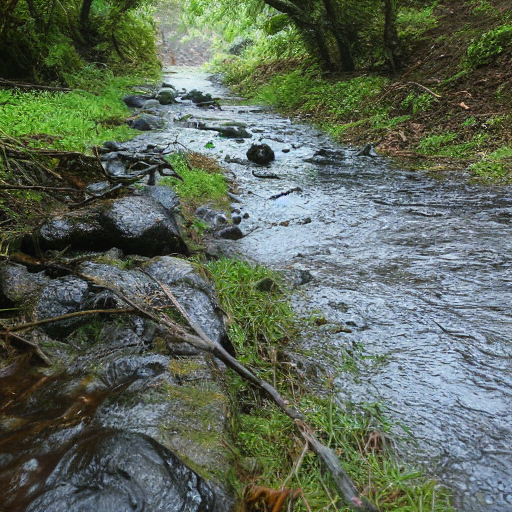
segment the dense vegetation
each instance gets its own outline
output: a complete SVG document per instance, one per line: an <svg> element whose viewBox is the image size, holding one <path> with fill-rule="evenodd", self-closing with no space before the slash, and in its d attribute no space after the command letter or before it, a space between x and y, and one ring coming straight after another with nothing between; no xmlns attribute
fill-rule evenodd
<svg viewBox="0 0 512 512"><path fill-rule="evenodd" d="M0 60L2 64L1 76L5 78L30 78L42 81L56 80L80 87L83 74L97 67L126 71L144 66L149 68L157 66L153 23L147 0L67 0L62 2L57 0L8 0L0 5Z"/></svg>
<svg viewBox="0 0 512 512"><path fill-rule="evenodd" d="M502 0L473 0L466 2L451 0L398 0L391 2L335 0L336 16L330 16L321 1L301 2L246 2L242 5L228 0L222 0L213 4L196 0L188 7L186 18L189 23L210 19L223 28L218 44L219 51L213 67L223 73L227 83L237 87L245 96L276 106L295 118L313 121L342 142L357 144L372 142L380 151L408 158L413 167L433 167L437 170L453 169L468 170L477 178L496 183L510 182L512 174L512 117L512 9L509 2ZM299 4L322 25L332 31L335 24L346 41L353 65L344 65L340 58L339 46L333 37L327 37L330 59L322 58L318 49L313 49L308 38L313 32L304 29L282 6Z"/></svg>

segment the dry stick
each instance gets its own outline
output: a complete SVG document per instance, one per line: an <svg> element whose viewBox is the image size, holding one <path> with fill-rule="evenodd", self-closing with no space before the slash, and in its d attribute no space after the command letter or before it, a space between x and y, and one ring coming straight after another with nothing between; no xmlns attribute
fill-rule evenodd
<svg viewBox="0 0 512 512"><path fill-rule="evenodd" d="M174 296L169 288L147 272L141 271L158 284L179 312L187 321L200 338L211 353L244 378L266 392L270 397L290 418L294 420L302 436L311 446L313 450L323 462L333 476L337 488L349 508L358 511L379 512L376 508L372 505L359 493L334 452L315 437L312 429L303 421L304 417L301 413L292 408L288 407L287 403L275 388L265 381L256 376L225 351L220 345L212 340L204 331L189 315Z"/></svg>
<svg viewBox="0 0 512 512"><path fill-rule="evenodd" d="M7 341L11 338L17 342L27 345L35 350L35 352L40 359L47 365L50 366L52 363L51 359L49 358L36 342L33 342L13 333L10 332L6 333L2 333L5 337Z"/></svg>
<svg viewBox="0 0 512 512"><path fill-rule="evenodd" d="M46 86L38 85L34 84L22 83L12 81L0 78L0 86L5 87L11 87L28 89L35 90L42 90L64 92L71 92L74 90L69 88Z"/></svg>
<svg viewBox="0 0 512 512"><path fill-rule="evenodd" d="M411 81L406 83L409 84L415 85L423 89L436 98L441 98L442 96L434 92L430 89L416 82L414 82Z"/></svg>
<svg viewBox="0 0 512 512"><path fill-rule="evenodd" d="M135 308L131 308L129 309L116 309L90 310L80 311L59 316L40 320L32 322L10 326L0 323L0 324L5 330L4 332L0 332L1 335L5 335L17 332L53 322L62 321L74 318L96 314L128 314L137 312Z"/></svg>
<svg viewBox="0 0 512 512"><path fill-rule="evenodd" d="M69 187L58 187L42 186L36 185L32 186L10 185L0 185L0 190L32 190L51 191L82 192L82 190Z"/></svg>

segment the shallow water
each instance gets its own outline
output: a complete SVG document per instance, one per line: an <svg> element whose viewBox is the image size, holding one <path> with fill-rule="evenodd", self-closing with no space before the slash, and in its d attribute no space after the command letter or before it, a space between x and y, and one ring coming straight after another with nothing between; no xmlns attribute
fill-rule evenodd
<svg viewBox="0 0 512 512"><path fill-rule="evenodd" d="M398 169L386 158L357 157L354 150L338 147L320 132L261 109L236 104L225 90L208 81L205 74L193 69L174 68L166 78L179 88L198 89L223 98L222 110L203 110L188 103L169 106L169 119L192 113L194 117L246 123L254 137L237 141L220 137L214 132L185 128L171 123L167 131L137 136L133 145L143 145L149 140L165 145L176 138L187 147L219 157L243 158L251 143L265 142L273 148L277 157L268 170L279 175L281 180L259 179L252 175L253 166L232 163L226 164L235 175L240 188L240 209L250 215L240 226L249 235L236 243L238 249L255 260L278 268L291 267L309 270L315 278L293 297L298 312L320 311L329 323L348 325L353 333L326 334L322 341L329 349L340 352L350 346L362 347L364 354L383 357L360 360L358 374L344 374L335 381L341 398L361 402L380 401L389 417L407 427L417 442L401 444L410 459L422 463L456 492L458 509L465 512L512 511L512 428L510 417L512 386L511 334L512 318L512 194L510 189L494 189L473 185L451 175L440 181L425 174ZM343 157L334 165L319 165L303 161L320 148L340 149ZM302 189L275 200L270 196L298 187Z"/></svg>

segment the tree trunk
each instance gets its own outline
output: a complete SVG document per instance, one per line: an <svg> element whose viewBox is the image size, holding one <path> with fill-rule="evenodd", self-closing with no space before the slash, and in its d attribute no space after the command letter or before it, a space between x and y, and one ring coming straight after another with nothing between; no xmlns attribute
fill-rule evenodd
<svg viewBox="0 0 512 512"><path fill-rule="evenodd" d="M394 72L400 67L400 47L396 25L396 11L395 0L384 0L384 47L387 60L387 64L390 70Z"/></svg>
<svg viewBox="0 0 512 512"><path fill-rule="evenodd" d="M340 60L341 67L343 71L355 71L355 64L353 60L349 44L347 38L344 36L342 27L339 23L339 18L334 5L331 0L323 0L323 4L329 21L329 24L332 28L332 33L336 42Z"/></svg>
<svg viewBox="0 0 512 512"><path fill-rule="evenodd" d="M89 19L91 7L94 0L83 0L83 1L80 13L80 31L83 37L87 40L88 38Z"/></svg>
<svg viewBox="0 0 512 512"><path fill-rule="evenodd" d="M1 36L6 26L10 20L11 15L17 5L19 0L8 0L4 6L0 6L0 36Z"/></svg>

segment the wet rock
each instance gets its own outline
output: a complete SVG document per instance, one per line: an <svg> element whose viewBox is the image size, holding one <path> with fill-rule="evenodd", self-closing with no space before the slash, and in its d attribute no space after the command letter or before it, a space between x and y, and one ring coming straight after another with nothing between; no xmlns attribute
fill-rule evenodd
<svg viewBox="0 0 512 512"><path fill-rule="evenodd" d="M90 294L88 282L72 276L67 276L49 281L47 285L42 289L34 309L35 316L38 320L60 316L79 311ZM88 320L86 317L45 324L41 327L44 332L51 336L58 338L64 337Z"/></svg>
<svg viewBox="0 0 512 512"><path fill-rule="evenodd" d="M278 285L273 279L269 278L263 278L255 283L254 286L256 290L263 292L274 292L279 290L279 286Z"/></svg>
<svg viewBox="0 0 512 512"><path fill-rule="evenodd" d="M345 160L345 154L343 151L323 149L323 148L314 153L313 157L310 157L303 160L306 162L313 163L319 165L335 165L340 163Z"/></svg>
<svg viewBox="0 0 512 512"><path fill-rule="evenodd" d="M219 343L232 353L235 353L227 334L222 314L218 308L213 288L199 273L194 265L184 260L166 256L155 258L141 265L147 272L168 287L189 314L215 342ZM102 282L115 288L122 289L129 297L145 298L151 302L151 295L161 296L161 289L150 277L137 270L123 270L110 265L97 263L87 262L80 267L82 273L98 279ZM126 307L108 292L106 295L97 295L89 301L89 307ZM140 305L146 306L145 302Z"/></svg>
<svg viewBox="0 0 512 512"><path fill-rule="evenodd" d="M238 225L241 223L242 219L241 215L239 214L232 214L231 216L231 220L233 224Z"/></svg>
<svg viewBox="0 0 512 512"><path fill-rule="evenodd" d="M359 157L363 156L376 157L378 156L374 149L372 144L366 144L363 148L356 153L356 156Z"/></svg>
<svg viewBox="0 0 512 512"><path fill-rule="evenodd" d="M104 142L102 147L107 150L112 151L120 151L124 150L124 148L122 144L115 141L108 141Z"/></svg>
<svg viewBox="0 0 512 512"><path fill-rule="evenodd" d="M26 267L21 265L9 262L4 262L0 264L0 308L6 308L24 304L33 300L37 295L41 289L48 281L43 272L37 273L29 273Z"/></svg>
<svg viewBox="0 0 512 512"><path fill-rule="evenodd" d="M252 134L248 132L246 128L242 126L234 125L225 126L209 125L205 125L204 129L218 132L221 136L229 138L242 139L247 138L251 138Z"/></svg>
<svg viewBox="0 0 512 512"><path fill-rule="evenodd" d="M159 108L161 104L158 100L159 99L150 99L146 101L144 105L144 110L146 111L149 109L157 109Z"/></svg>
<svg viewBox="0 0 512 512"><path fill-rule="evenodd" d="M149 186L144 188L142 192L143 194L148 196L155 200L169 212L172 212L179 204L179 198L175 192L171 187L163 185L157 185L153 186Z"/></svg>
<svg viewBox="0 0 512 512"><path fill-rule="evenodd" d="M43 225L39 232L39 243L42 250L62 250L69 246L74 250L82 250L101 251L116 247L124 252L150 256L172 253L188 254L188 250L180 235L175 218L172 213L162 205L162 199L147 196L130 196L96 205L62 215Z"/></svg>
<svg viewBox="0 0 512 512"><path fill-rule="evenodd" d="M220 238L233 240L237 240L242 239L244 235L240 229L237 225L230 225L223 228L216 232L216 236Z"/></svg>
<svg viewBox="0 0 512 512"><path fill-rule="evenodd" d="M275 155L273 150L266 144L258 144L260 145L253 144L249 149L246 154L248 159L251 161L261 165L265 165L269 163L275 159Z"/></svg>
<svg viewBox="0 0 512 512"><path fill-rule="evenodd" d="M44 491L26 508L27 512L82 512L86 510L96 510L104 512L166 512L170 510L179 510L183 512L207 512L216 510L215 495L208 485L173 453L149 437L135 433L104 431L91 433L66 452L46 480Z"/></svg>
<svg viewBox="0 0 512 512"><path fill-rule="evenodd" d="M161 88L156 97L156 100L162 105L168 105L174 103L176 103L176 97L179 95L174 88Z"/></svg>
<svg viewBox="0 0 512 512"><path fill-rule="evenodd" d="M206 93L206 94L198 90L194 89L189 92L181 97L182 100L192 100L192 102L196 104L209 102L213 102L214 100L210 93Z"/></svg>
<svg viewBox="0 0 512 512"><path fill-rule="evenodd" d="M148 98L147 96L135 95L128 95L123 98L124 103L129 107L136 108L142 108Z"/></svg>
<svg viewBox="0 0 512 512"><path fill-rule="evenodd" d="M215 228L222 225L226 225L228 221L225 213L217 211L206 206L201 206L195 211L195 215L200 219L205 221L211 227Z"/></svg>
<svg viewBox="0 0 512 512"><path fill-rule="evenodd" d="M134 119L129 120L127 123L131 128L141 131L145 131L156 130L165 128L165 120L158 116L153 115L146 113L141 114L141 115Z"/></svg>

